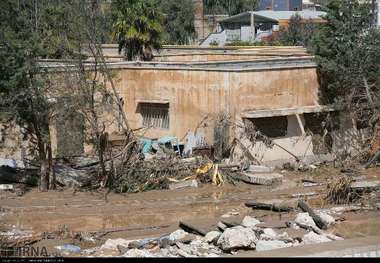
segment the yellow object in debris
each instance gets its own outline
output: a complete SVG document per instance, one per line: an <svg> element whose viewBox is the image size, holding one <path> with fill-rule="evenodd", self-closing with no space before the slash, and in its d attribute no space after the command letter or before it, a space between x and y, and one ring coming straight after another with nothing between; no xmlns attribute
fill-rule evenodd
<svg viewBox="0 0 380 263"><path fill-rule="evenodd" d="M219 172L217 163L214 167L213 178L212 176L212 181L214 185L220 186L224 184L224 181L222 176Z"/></svg>
<svg viewBox="0 0 380 263"><path fill-rule="evenodd" d="M197 176L206 174L207 173L213 168L213 163L209 163L204 166L200 168L198 168L196 172Z"/></svg>

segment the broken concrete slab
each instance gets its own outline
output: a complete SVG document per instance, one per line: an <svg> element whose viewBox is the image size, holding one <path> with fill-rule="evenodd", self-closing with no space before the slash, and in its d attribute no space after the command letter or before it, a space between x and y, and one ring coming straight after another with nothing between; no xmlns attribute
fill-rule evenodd
<svg viewBox="0 0 380 263"><path fill-rule="evenodd" d="M265 251L277 249L289 247L293 246L292 245L292 243L288 243L278 240L261 240L257 242L256 247L256 251Z"/></svg>
<svg viewBox="0 0 380 263"><path fill-rule="evenodd" d="M206 234L205 238L208 243L216 243L219 238L220 237L222 233L218 231L211 231Z"/></svg>
<svg viewBox="0 0 380 263"><path fill-rule="evenodd" d="M241 225L245 227L254 227L262 222L260 222L260 221L253 217L247 216L246 215L242 221Z"/></svg>
<svg viewBox="0 0 380 263"><path fill-rule="evenodd" d="M135 240L127 240L120 238L116 239L108 239L100 248L100 250L113 250L118 251L118 246L119 246L123 247L128 248L129 243L130 243Z"/></svg>
<svg viewBox="0 0 380 263"><path fill-rule="evenodd" d="M169 187L170 190L180 189L187 188L196 188L198 187L198 183L197 180L188 180L190 181L185 181L177 183L170 184Z"/></svg>
<svg viewBox="0 0 380 263"><path fill-rule="evenodd" d="M254 173L270 173L274 172L275 168L273 167L264 166L254 165L250 165L248 169L249 172Z"/></svg>
<svg viewBox="0 0 380 263"><path fill-rule="evenodd" d="M332 240L325 236L321 235L319 235L311 231L305 235L304 235L302 243L305 244L314 244L327 242L331 242Z"/></svg>
<svg viewBox="0 0 380 263"><path fill-rule="evenodd" d="M375 189L380 188L380 181L356 181L358 182L353 182L350 187L352 191L353 190L371 190Z"/></svg>
<svg viewBox="0 0 380 263"><path fill-rule="evenodd" d="M241 179L245 182L253 184L266 185L272 185L276 183L281 183L283 178L283 175L276 173L250 173L244 172L246 173L242 173L242 175Z"/></svg>
<svg viewBox="0 0 380 263"><path fill-rule="evenodd" d="M248 228L245 228L241 226L237 226L235 227L226 229L220 237L217 243L220 247L221 249L225 251L229 251L233 249L244 248L248 249L249 248L255 248L255 245L258 240L255 233L252 229Z"/></svg>
<svg viewBox="0 0 380 263"><path fill-rule="evenodd" d="M295 221L296 223L300 225L304 225L312 227L316 227L316 225L312 217L307 212L305 213L301 213L297 214Z"/></svg>
<svg viewBox="0 0 380 263"><path fill-rule="evenodd" d="M155 255L151 253L147 250L131 249L130 249L123 255L122 256L122 257L133 258L151 258L155 257Z"/></svg>
<svg viewBox="0 0 380 263"><path fill-rule="evenodd" d="M328 226L335 224L335 220L334 217L331 216L326 213L320 212L316 212L317 215L321 218L324 223Z"/></svg>
<svg viewBox="0 0 380 263"><path fill-rule="evenodd" d="M173 242L176 242L183 238L185 238L188 234L188 233L181 229L179 229L173 232L169 235L169 240Z"/></svg>

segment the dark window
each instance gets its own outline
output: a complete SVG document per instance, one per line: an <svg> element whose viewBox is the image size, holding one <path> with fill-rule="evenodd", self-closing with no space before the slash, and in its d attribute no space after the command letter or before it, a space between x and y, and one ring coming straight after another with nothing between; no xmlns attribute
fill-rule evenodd
<svg viewBox="0 0 380 263"><path fill-rule="evenodd" d="M158 128L169 129L169 104L157 103L140 103L139 105L141 114L143 119L143 121L142 125L145 127L151 127Z"/></svg>
<svg viewBox="0 0 380 263"><path fill-rule="evenodd" d="M276 117L260 118L250 119L253 123L257 130L268 137L273 138L286 136L287 132L287 127L288 123L287 118L286 116L280 116Z"/></svg>

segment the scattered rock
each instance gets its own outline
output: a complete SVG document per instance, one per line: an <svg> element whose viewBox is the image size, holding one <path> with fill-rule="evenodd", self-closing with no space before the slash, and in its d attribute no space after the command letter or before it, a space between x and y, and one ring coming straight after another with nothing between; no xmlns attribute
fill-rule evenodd
<svg viewBox="0 0 380 263"><path fill-rule="evenodd" d="M147 258L154 257L156 256L146 250L133 249L129 249L123 256L123 257L140 258Z"/></svg>
<svg viewBox="0 0 380 263"><path fill-rule="evenodd" d="M218 222L217 226L222 232L229 227L226 226L228 225L226 225L223 223L222 222Z"/></svg>
<svg viewBox="0 0 380 263"><path fill-rule="evenodd" d="M344 238L331 234L325 233L323 235L330 239L334 241L339 241L344 240Z"/></svg>
<svg viewBox="0 0 380 263"><path fill-rule="evenodd" d="M131 241L120 238L118 239L108 239L100 248L100 250L118 250L118 246L127 247Z"/></svg>
<svg viewBox="0 0 380 263"><path fill-rule="evenodd" d="M304 235L302 244L315 244L320 243L333 241L328 238L328 237L321 235L319 235L311 231L305 235Z"/></svg>
<svg viewBox="0 0 380 263"><path fill-rule="evenodd" d="M187 234L186 236L180 239L177 240L182 243L187 244L191 242L196 239L196 236L193 234Z"/></svg>
<svg viewBox="0 0 380 263"><path fill-rule="evenodd" d="M247 227L253 227L262 222L260 222L260 221L253 217L247 216L245 216L241 224L242 226Z"/></svg>
<svg viewBox="0 0 380 263"><path fill-rule="evenodd" d="M334 217L331 216L326 213L321 212L317 212L317 213L325 224L328 226L335 224L335 220Z"/></svg>
<svg viewBox="0 0 380 263"><path fill-rule="evenodd" d="M222 235L220 237L217 243L224 251L229 251L233 249L242 248L253 248L255 247L255 243L258 241L256 237L255 233L252 229L239 226L235 227L226 229Z"/></svg>
<svg viewBox="0 0 380 263"><path fill-rule="evenodd" d="M276 240L261 240L257 242L256 247L256 251L264 251L278 249L287 247L291 247L293 245L290 243L286 243L282 241Z"/></svg>
<svg viewBox="0 0 380 263"><path fill-rule="evenodd" d="M208 243L216 243L219 238L220 237L222 233L218 231L211 231L206 234L205 239Z"/></svg>
<svg viewBox="0 0 380 263"><path fill-rule="evenodd" d="M165 248L171 245L172 244L174 243L170 240L169 236L163 236L165 237L161 237L158 241L158 244L160 248Z"/></svg>
<svg viewBox="0 0 380 263"><path fill-rule="evenodd" d="M295 221L297 224L310 226L311 227L316 227L316 225L312 217L307 213L299 213L296 218Z"/></svg>
<svg viewBox="0 0 380 263"><path fill-rule="evenodd" d="M129 250L128 247L123 246L121 245L117 245L117 250L118 250L120 255L123 255L124 254Z"/></svg>
<svg viewBox="0 0 380 263"><path fill-rule="evenodd" d="M170 241L175 242L186 237L188 234L188 233L181 229L179 229L169 235L169 239Z"/></svg>
<svg viewBox="0 0 380 263"><path fill-rule="evenodd" d="M273 229L269 228L266 228L262 231L264 232L260 235L260 239L263 240L272 240L276 239L277 235L277 234Z"/></svg>

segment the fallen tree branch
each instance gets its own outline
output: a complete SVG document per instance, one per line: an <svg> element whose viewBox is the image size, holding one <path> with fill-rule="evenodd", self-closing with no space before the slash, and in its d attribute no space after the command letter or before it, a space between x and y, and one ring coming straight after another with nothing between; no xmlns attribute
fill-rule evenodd
<svg viewBox="0 0 380 263"><path fill-rule="evenodd" d="M312 208L307 205L306 203L301 200L299 200L298 203L298 207L300 207L302 211L307 212L313 219L316 224L320 229L325 230L327 229L327 226L323 221L320 216L317 215Z"/></svg>
<svg viewBox="0 0 380 263"><path fill-rule="evenodd" d="M206 234L206 232L194 226L187 223L181 222L180 220L179 225L179 227L183 229L184 231L195 234L203 236L207 235Z"/></svg>
<svg viewBox="0 0 380 263"><path fill-rule="evenodd" d="M246 206L256 210L268 210L278 212L289 212L293 210L293 208L276 204L272 204L255 202L246 202L245 205Z"/></svg>

